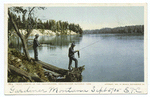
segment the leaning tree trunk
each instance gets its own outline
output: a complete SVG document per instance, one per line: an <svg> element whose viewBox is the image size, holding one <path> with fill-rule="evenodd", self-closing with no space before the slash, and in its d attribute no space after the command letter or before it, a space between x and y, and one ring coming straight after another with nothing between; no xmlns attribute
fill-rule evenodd
<svg viewBox="0 0 150 97"><path fill-rule="evenodd" d="M22 34L20 33L18 28L12 17L10 12L8 8L8 14L12 23L17 34L20 38L22 42L23 48L23 52L24 50L25 56L26 56L28 61L30 60L30 56L28 50L26 40Z"/></svg>
<svg viewBox="0 0 150 97"><path fill-rule="evenodd" d="M23 52L24 50L25 56L26 56L28 61L30 61L30 56L28 51L26 39L25 38L21 36L22 37L20 37L22 42L23 48Z"/></svg>

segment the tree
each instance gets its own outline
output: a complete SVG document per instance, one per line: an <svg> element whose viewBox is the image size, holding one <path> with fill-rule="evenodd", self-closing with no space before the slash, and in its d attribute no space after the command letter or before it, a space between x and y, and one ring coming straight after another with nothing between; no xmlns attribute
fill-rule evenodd
<svg viewBox="0 0 150 97"><path fill-rule="evenodd" d="M60 29L60 24L58 20L56 23L57 30L59 33Z"/></svg>
<svg viewBox="0 0 150 97"><path fill-rule="evenodd" d="M8 9L8 15L11 22L16 32L16 33L20 38L22 43L23 49L23 50L28 61L30 61L30 57L27 46L27 39L31 33L31 32L35 25L33 21L33 19L32 15L34 14L33 11L35 8L35 7L30 8L29 6L27 11L27 9L23 9L23 7L11 7L9 8ZM18 26L16 20L17 22L16 18L13 17L16 17L16 14L22 14L23 20L22 20L24 25L26 26L24 26L27 32L28 33L24 35L20 33L19 28L20 30L20 26ZM45 9L42 7L36 7L39 9ZM26 22L25 16L27 16L27 20ZM28 15L27 13L28 11Z"/></svg>
<svg viewBox="0 0 150 97"><path fill-rule="evenodd" d="M56 22L57 21L53 20L51 22L52 25L51 30L55 32L56 32Z"/></svg>

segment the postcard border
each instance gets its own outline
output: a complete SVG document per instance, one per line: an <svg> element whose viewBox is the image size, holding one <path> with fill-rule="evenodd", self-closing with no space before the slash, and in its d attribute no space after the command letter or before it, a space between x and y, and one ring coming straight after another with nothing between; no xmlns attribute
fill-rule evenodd
<svg viewBox="0 0 150 97"><path fill-rule="evenodd" d="M90 88L92 88L89 90L92 90L94 86L101 87L115 88L120 89L120 87L124 88L125 89L127 87L137 89L141 88L142 93L137 93L134 92L133 94L147 94L148 86L148 49L148 42L147 36L148 38L147 31L147 3L120 3L104 3L106 4L98 3L91 3L85 4L87 3L81 4L82 3L78 4L79 3L73 4L67 4L67 3L62 5L61 3L53 4L55 3L47 4L42 4L42 6L46 6L48 7L53 6L57 7L58 6L77 6L75 7L82 6L144 6L144 82L68 82L70 83L65 82L61 82L61 83L56 82L46 83L48 82L40 83L32 83L34 82L28 83L8 83L7 80L7 67L8 69L7 63L8 61L7 56L8 58L7 51L7 47L8 43L7 34L6 32L8 31L7 26L8 28L8 20L7 22L8 13L7 15L8 10L7 8L11 6L41 6L41 4L36 4L38 3L32 4L31 3L21 4L17 3L19 4L11 3L12 4L7 3L9 4L5 4L4 9L5 9L4 14L5 21L4 35L5 39L4 44L5 42L5 46L4 53L5 51L4 57L5 61L4 70L5 71L4 74L5 86L4 88L5 94L10 94L8 95L17 94L100 94L96 92L92 92L84 93L85 92L79 93L81 92L75 93L62 93L48 92L44 93L40 92L26 92L20 93L22 92L16 93L18 92L10 93L12 87L17 87L15 88L21 89L22 87L27 88L30 86L38 89L40 85L40 87L45 87L49 90L50 87L57 87L58 89L62 86L67 88L71 86L75 88L76 89L78 89L79 86L81 89L81 86L86 85L85 87ZM133 93L126 93L122 90L123 91L112 93L113 94L131 94ZM106 93L99 93L102 94L111 94L107 91ZM98 90L100 89L99 87Z"/></svg>

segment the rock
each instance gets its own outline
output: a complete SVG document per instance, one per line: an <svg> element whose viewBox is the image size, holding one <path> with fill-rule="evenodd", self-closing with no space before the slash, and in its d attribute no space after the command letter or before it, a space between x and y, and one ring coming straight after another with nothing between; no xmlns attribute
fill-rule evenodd
<svg viewBox="0 0 150 97"><path fill-rule="evenodd" d="M15 58L15 56L11 55L10 56L10 60L14 60Z"/></svg>
<svg viewBox="0 0 150 97"><path fill-rule="evenodd" d="M19 63L21 62L21 59L17 58L19 59L16 58L16 62Z"/></svg>
<svg viewBox="0 0 150 97"><path fill-rule="evenodd" d="M55 81L57 79L53 76L54 75L49 72L45 72L45 76L50 80L48 81Z"/></svg>
<svg viewBox="0 0 150 97"><path fill-rule="evenodd" d="M38 77L40 77L35 73L33 74Z"/></svg>
<svg viewBox="0 0 150 97"><path fill-rule="evenodd" d="M27 71L27 69L21 62L21 66L19 68L22 70Z"/></svg>
<svg viewBox="0 0 150 97"><path fill-rule="evenodd" d="M70 82L81 82L82 80L82 74L81 76L82 71L86 68L83 67L86 65L76 68L73 68L72 66L72 71L68 72L68 74L66 76L66 80Z"/></svg>

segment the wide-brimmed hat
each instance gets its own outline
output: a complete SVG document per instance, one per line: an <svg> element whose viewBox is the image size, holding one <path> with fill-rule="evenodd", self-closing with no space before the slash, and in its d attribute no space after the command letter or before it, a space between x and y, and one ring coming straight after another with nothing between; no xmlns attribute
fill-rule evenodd
<svg viewBox="0 0 150 97"><path fill-rule="evenodd" d="M71 45L71 46L75 46L75 45L74 41Z"/></svg>
<svg viewBox="0 0 150 97"><path fill-rule="evenodd" d="M39 37L39 34L34 35L37 37Z"/></svg>

